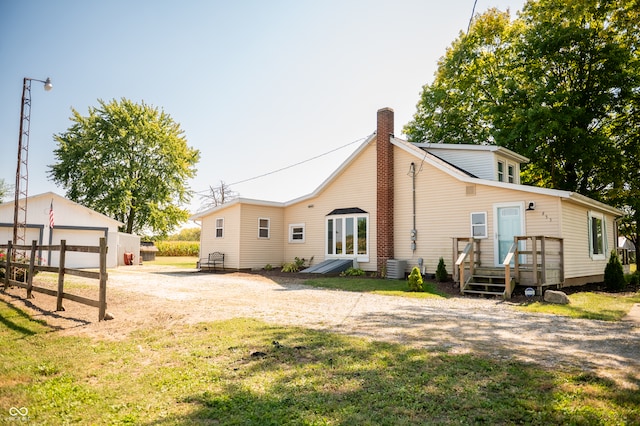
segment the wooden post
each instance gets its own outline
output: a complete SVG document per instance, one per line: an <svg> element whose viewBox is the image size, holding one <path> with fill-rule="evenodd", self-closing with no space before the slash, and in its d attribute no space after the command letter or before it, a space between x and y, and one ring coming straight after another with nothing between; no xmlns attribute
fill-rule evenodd
<svg viewBox="0 0 640 426"><path fill-rule="evenodd" d="M102 237L100 239L100 268L99 270L100 274L99 307L99 321L101 321L105 318L107 305L106 300L106 288L108 275L106 266L107 262L106 258L107 252L106 238Z"/></svg>
<svg viewBox="0 0 640 426"><path fill-rule="evenodd" d="M464 282L464 261L460 264L459 268L460 286L460 294L464 294L463 290Z"/></svg>
<svg viewBox="0 0 640 426"><path fill-rule="evenodd" d="M458 245L458 238L454 236L453 241L452 253L453 259L453 263L451 264L455 265L459 254ZM453 268L453 277L452 277L454 281L458 281L459 275L457 268Z"/></svg>
<svg viewBox="0 0 640 426"><path fill-rule="evenodd" d="M476 240L472 238L471 240L470 257L470 276L474 276L475 256L475 246Z"/></svg>
<svg viewBox="0 0 640 426"><path fill-rule="evenodd" d="M546 250L545 237L541 235L540 239L541 249L540 247L541 253L541 280L543 285L547 283L546 272L546 262L547 264L546 255Z"/></svg>
<svg viewBox="0 0 640 426"><path fill-rule="evenodd" d="M536 235L531 237L532 247L532 277L534 285L538 287L538 295L541 295L541 288L540 281L538 276L537 243L537 239Z"/></svg>
<svg viewBox="0 0 640 426"><path fill-rule="evenodd" d="M510 299L512 291L511 286L511 282L510 265L508 262L505 266L505 299Z"/></svg>
<svg viewBox="0 0 640 426"><path fill-rule="evenodd" d="M514 274L516 278L517 281L521 280L520 279L520 255L519 253L520 241L524 238L516 236L514 239L516 245L515 249L514 260ZM524 237L525 245L525 251L526 249L526 238L528 237Z"/></svg>
<svg viewBox="0 0 640 426"><path fill-rule="evenodd" d="M35 272L34 266L37 250L37 241L32 239L31 251L28 271L26 272L27 284L27 299L35 298L32 293L34 272Z"/></svg>
<svg viewBox="0 0 640 426"><path fill-rule="evenodd" d="M5 291L9 286L9 282L11 263L11 258L13 249L12 246L12 241L8 241L8 246L5 261L5 268L4 287Z"/></svg>
<svg viewBox="0 0 640 426"><path fill-rule="evenodd" d="M58 285L57 298L57 304L56 311L63 311L65 310L62 304L64 289L65 262L66 244L66 240L61 240L60 245L61 245L59 257Z"/></svg>
<svg viewBox="0 0 640 426"><path fill-rule="evenodd" d="M564 248L563 239L559 239L560 262L560 280L564 285L564 273L565 275L564 268L565 268L564 263ZM636 259L636 264L637 262L637 257Z"/></svg>

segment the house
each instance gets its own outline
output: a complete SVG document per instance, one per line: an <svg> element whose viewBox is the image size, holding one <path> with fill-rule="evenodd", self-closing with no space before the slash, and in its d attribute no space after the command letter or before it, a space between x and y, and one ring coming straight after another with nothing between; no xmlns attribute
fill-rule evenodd
<svg viewBox="0 0 640 426"><path fill-rule="evenodd" d="M283 203L241 198L194 215L191 219L201 223L201 254L217 251L225 253L225 267L235 269L260 269L269 264L274 266L293 261L295 257L313 259L316 265L341 260L367 271L403 276L415 265L427 273L434 273L440 258L444 259L448 272L458 279L458 268L462 264L473 273L477 266L505 271L505 257L513 269L516 282L523 285L573 285L602 280L609 253L617 244L616 218L623 212L577 193L520 184L520 165L527 162L526 158L502 147L486 145L466 145L411 143L394 136L394 114L392 108L378 110L376 132L363 142L349 158L311 194Z"/></svg>
<svg viewBox="0 0 640 426"><path fill-rule="evenodd" d="M27 207L25 243L30 244L33 240L37 241L37 245L58 245L64 239L68 245L81 245L98 246L100 237L107 237L107 267L112 268L124 264L124 253L133 253L136 260L139 259L140 245L140 236L118 232L118 228L122 223L51 192L41 194L26 198ZM4 244L13 240L14 200L0 204L0 241ZM93 253L67 252L65 258L65 266L71 268L99 268L99 256ZM38 255L46 265L56 266L59 264L59 251L43 251ZM53 208L53 227L50 226L50 212Z"/></svg>

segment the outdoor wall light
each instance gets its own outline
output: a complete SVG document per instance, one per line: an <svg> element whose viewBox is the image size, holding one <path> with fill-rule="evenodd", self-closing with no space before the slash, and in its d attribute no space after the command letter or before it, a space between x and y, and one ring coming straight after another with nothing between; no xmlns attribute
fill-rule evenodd
<svg viewBox="0 0 640 426"><path fill-rule="evenodd" d="M535 209L535 202L532 201L528 203L528 206L526 210L529 211L534 211Z"/></svg>

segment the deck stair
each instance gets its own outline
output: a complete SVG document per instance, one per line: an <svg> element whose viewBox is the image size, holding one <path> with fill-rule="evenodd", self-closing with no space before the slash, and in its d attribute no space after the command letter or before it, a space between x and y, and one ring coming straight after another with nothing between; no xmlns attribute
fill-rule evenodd
<svg viewBox="0 0 640 426"><path fill-rule="evenodd" d="M476 294L490 296L499 296L504 297L506 290L504 268L486 268L476 268L473 275L462 285L461 294Z"/></svg>

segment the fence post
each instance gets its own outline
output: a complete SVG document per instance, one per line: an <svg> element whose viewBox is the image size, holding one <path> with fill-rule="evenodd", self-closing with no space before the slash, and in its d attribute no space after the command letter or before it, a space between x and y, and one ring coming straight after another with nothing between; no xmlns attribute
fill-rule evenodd
<svg viewBox="0 0 640 426"><path fill-rule="evenodd" d="M66 240L61 240L60 245L61 245L59 257L58 274L58 283L57 300L57 304L56 311L63 311L65 310L62 304L64 288L65 262L66 244Z"/></svg>
<svg viewBox="0 0 640 426"><path fill-rule="evenodd" d="M34 270L34 266L37 248L37 241L32 239L31 251L28 271L26 272L27 284L27 299L31 299L35 297L32 294L33 282Z"/></svg>
<svg viewBox="0 0 640 426"><path fill-rule="evenodd" d="M5 261L5 267L4 286L4 290L8 289L9 285L10 269L11 265L12 247L12 241L8 241L7 245L8 245Z"/></svg>
<svg viewBox="0 0 640 426"><path fill-rule="evenodd" d="M104 320L106 313L106 291L107 277L106 259L107 251L106 238L102 237L100 239L100 266L99 273L100 277L99 292L99 321Z"/></svg>

